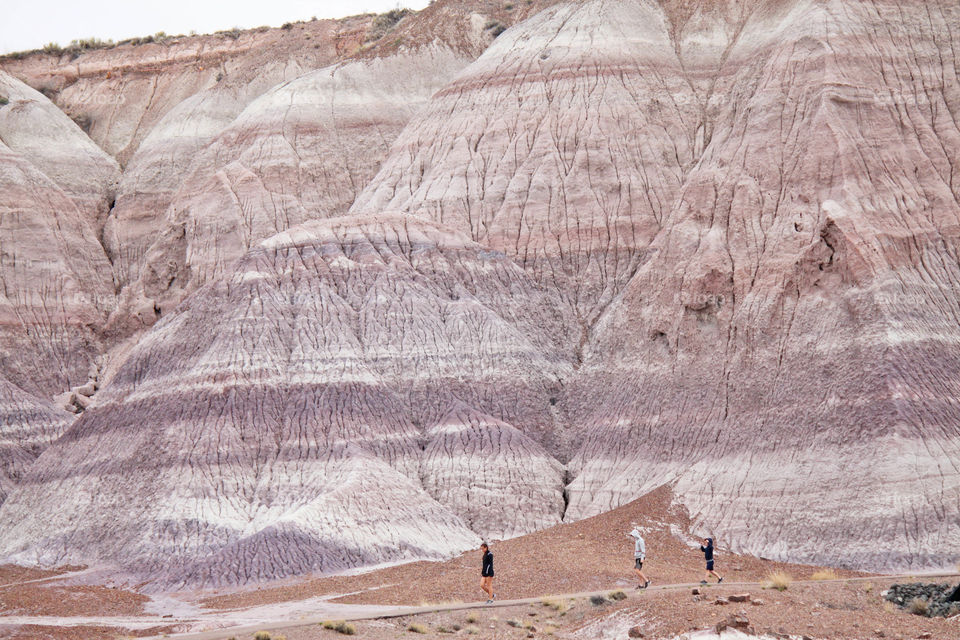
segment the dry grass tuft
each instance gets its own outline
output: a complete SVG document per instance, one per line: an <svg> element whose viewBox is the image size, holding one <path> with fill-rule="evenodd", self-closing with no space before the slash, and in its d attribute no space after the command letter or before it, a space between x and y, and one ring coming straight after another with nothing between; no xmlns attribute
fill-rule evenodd
<svg viewBox="0 0 960 640"><path fill-rule="evenodd" d="M549 598L545 598L541 600L541 604L546 607L554 611L559 613L563 613L567 611L569 607L566 602L561 600Z"/></svg>
<svg viewBox="0 0 960 640"><path fill-rule="evenodd" d="M271 633L264 631L259 631L254 634L254 640L271 640Z"/></svg>
<svg viewBox="0 0 960 640"><path fill-rule="evenodd" d="M621 590L616 591L612 592L607 596L612 600L617 601L621 601L627 598L627 596L625 592Z"/></svg>
<svg viewBox="0 0 960 640"><path fill-rule="evenodd" d="M792 577L784 571L775 571L768 575L765 587L775 589L781 592L787 590L792 583Z"/></svg>
<svg viewBox="0 0 960 640"><path fill-rule="evenodd" d="M471 613L467 615L466 619L465 619L468 624L474 624L478 623L479 619L477 615L473 613Z"/></svg>
<svg viewBox="0 0 960 640"><path fill-rule="evenodd" d="M353 625L344 621L326 621L321 624L324 628L335 631L344 635L356 635L356 627Z"/></svg>
<svg viewBox="0 0 960 640"><path fill-rule="evenodd" d="M910 613L921 616L926 617L930 616L930 604L928 600L924 598L915 598L910 601L907 607Z"/></svg>
<svg viewBox="0 0 960 640"><path fill-rule="evenodd" d="M425 634L429 633L429 629L425 626L421 624L417 623L412 623L407 626L407 631L414 633L421 634Z"/></svg>
<svg viewBox="0 0 960 640"><path fill-rule="evenodd" d="M817 581L831 580L835 580L840 579L836 572L832 569L822 569L812 574L811 579Z"/></svg>

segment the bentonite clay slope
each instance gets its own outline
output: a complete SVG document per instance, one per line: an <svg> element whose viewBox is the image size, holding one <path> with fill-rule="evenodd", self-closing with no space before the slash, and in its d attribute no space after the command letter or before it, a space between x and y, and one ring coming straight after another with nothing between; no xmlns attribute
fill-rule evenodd
<svg viewBox="0 0 960 640"><path fill-rule="evenodd" d="M267 28L198 36L158 36L140 44L129 42L108 48L55 54L36 52L21 58L3 58L0 63L5 71L50 96L67 115L84 123L93 141L125 165L140 144L172 109L192 96L218 86L241 100L249 84L256 85L259 73L265 76L260 86L262 92L274 84L276 77L292 77L329 64L342 56L356 51L366 38L374 16L362 16L343 20L320 20L293 25L291 29Z"/></svg>
<svg viewBox="0 0 960 640"><path fill-rule="evenodd" d="M47 399L87 380L91 363L101 348L98 334L115 302L110 265L99 242L96 226L100 205L109 195L117 166L93 145L85 135L43 96L5 75L0 75L0 92L7 92L9 103L0 107L0 327L0 374L18 387Z"/></svg>
<svg viewBox="0 0 960 640"><path fill-rule="evenodd" d="M164 218L152 210L133 219L118 210L115 227L117 266L129 288L125 303L141 322L152 323L154 316L174 308L183 296L223 274L231 264L259 241L308 220L344 215L360 190L375 173L399 131L445 80L470 62L446 46L406 53L402 52L385 59L360 60L313 72L278 86L256 100L191 161L192 168L181 183Z"/></svg>
<svg viewBox="0 0 960 640"><path fill-rule="evenodd" d="M213 52L221 46L219 65L179 65L175 74L170 68L160 73L148 66L141 72L146 80L152 72L158 74L153 82L161 84L161 99L149 105L148 123L129 156L105 236L105 243L112 258L119 283L122 287L136 279L146 251L162 226L165 212L193 165L212 161L210 154L201 161L197 155L255 99L277 85L330 64L357 51L368 36L373 17L367 16L341 21L320 21L293 25L289 29L245 32L234 42L230 39L214 39ZM197 78L198 85L183 81L172 94L167 87L171 74ZM137 115L138 103L128 106L125 101L116 107L129 118ZM210 40L210 35L186 39L175 47L197 46L195 41ZM126 53L134 61L141 57L139 47ZM184 97L179 87L191 87L194 92ZM151 46L143 46L148 57Z"/></svg>
<svg viewBox="0 0 960 640"><path fill-rule="evenodd" d="M121 285L129 287L116 322L135 327L153 322L163 311L173 309L182 297L216 276L260 240L305 221L344 214L376 171L401 129L441 87L481 53L499 30L551 1L539 0L507 12L497 2L442 0L393 24L388 15L374 18L370 36L380 36L376 43L362 49L351 59L291 80L290 68L258 69L253 82L238 92L234 75L172 109L143 142L127 168L105 238ZM236 106L251 102L253 84L262 95L237 116ZM264 93L264 83L272 79L276 86Z"/></svg>
<svg viewBox="0 0 960 640"><path fill-rule="evenodd" d="M83 131L43 95L0 70L0 95L10 103L0 109L0 141L12 150L28 160L72 199L83 216L99 231L112 204L120 173L118 164L91 141Z"/></svg>
<svg viewBox="0 0 960 640"><path fill-rule="evenodd" d="M4 501L9 493L43 449L63 433L73 418L70 414L55 408L50 404L34 397L0 377L0 504Z"/></svg>
<svg viewBox="0 0 960 640"><path fill-rule="evenodd" d="M695 161L703 140L697 137L700 111L694 90L683 76L664 15L652 4L629 2L558 4L498 38L488 51L435 97L428 109L404 131L380 172L353 206L352 213L398 210L430 218L468 233L475 239L512 257L540 282L558 291L586 325L592 323L635 271L681 186L684 169Z"/></svg>
<svg viewBox="0 0 960 640"><path fill-rule="evenodd" d="M479 542L457 514L472 519L496 488L502 508L483 510L489 532L527 530L560 521L563 505L561 472L543 450L563 434L549 407L563 377L571 375L567 324L555 297L542 292L513 263L451 231L416 218L396 216L314 222L268 239L221 279L198 291L148 333L75 426L37 461L26 478L3 506L0 524L1 553L22 562L113 564L162 586L236 583L420 557L438 557ZM453 491L447 483L472 475L473 459L491 459L483 484ZM515 476L532 480L531 485L510 482ZM37 509L41 504L58 504L55 510Z"/></svg>
<svg viewBox="0 0 960 640"><path fill-rule="evenodd" d="M712 138L650 250L651 257L601 323L577 382L566 391L571 417L592 429L575 461L569 518L600 513L669 480L704 532L716 532L733 548L767 557L881 569L953 566L960 555L960 423L958 369L960 365L960 185L958 181L960 96L956 52L960 50L960 8L955 3L837 2L795 2L788 13L751 19L735 41L724 64L725 106L714 121Z"/></svg>

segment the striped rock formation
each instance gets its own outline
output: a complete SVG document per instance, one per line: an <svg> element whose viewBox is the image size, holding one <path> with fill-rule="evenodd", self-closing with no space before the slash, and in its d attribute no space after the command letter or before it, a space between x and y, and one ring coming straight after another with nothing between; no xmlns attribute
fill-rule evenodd
<svg viewBox="0 0 960 640"><path fill-rule="evenodd" d="M559 404L569 425L586 433L570 463L568 520L607 511L669 481L704 532L713 532L732 548L783 559L872 567L938 566L955 561L960 494L956 368L958 335L958 181L960 90L956 69L958 8L951 3L813 1L689 4L639 0L557 5L500 37L485 55L439 93L425 113L406 128L380 172L354 204L353 213L394 210L440 221L511 257L545 287L556 290L583 324L582 365Z"/></svg>
<svg viewBox="0 0 960 640"><path fill-rule="evenodd" d="M493 38L489 25L494 17L509 24L551 1L539 0L513 12L489 2L453 2L446 0L393 23L383 17L364 16L343 21L369 38L380 37L366 49L336 45L337 62L312 72L294 64L258 66L249 61L209 89L195 94L172 109L141 144L126 170L105 237L121 285L127 289L114 324L135 328L149 324L189 293L218 276L257 242L307 220L344 215L379 166L401 129L441 87L479 55ZM299 30L312 28L310 23L292 27L288 41L304 37Z"/></svg>
<svg viewBox="0 0 960 640"><path fill-rule="evenodd" d="M6 381L0 378L0 505L3 502L42 451L66 430L73 418L70 414L56 408L50 404L34 397Z"/></svg>
<svg viewBox="0 0 960 640"><path fill-rule="evenodd" d="M486 536L509 536L606 511L667 483L698 529L728 548L773 558L879 569L946 567L960 559L960 387L960 181L959 6L946 0L765 0L757 3L605 0L552 4L504 34L421 106L440 74L491 39L479 3L447 0L395 27L427 50L444 17L466 16L444 41L456 56L419 57L390 38L349 61L268 90L198 153L121 308L146 308L142 324L158 323L134 340L84 414L20 479L0 510L0 557L20 562L107 565L155 588L229 584L453 553ZM1 157L3 184L19 203L16 233L40 229L57 260L27 255L16 264L49 269L47 278L11 280L24 288L5 322L58 309L42 299L24 316L20 308L52 280L69 290L101 273L85 252L57 242L52 230L82 219L65 190L12 150ZM4 376L27 391L39 390L26 364L74 351L27 330L3 334ZM88 327L95 345L99 305L80 300L42 326Z"/></svg>
<svg viewBox="0 0 960 640"><path fill-rule="evenodd" d="M223 278L200 290L149 332L74 427L41 457L4 507L0 535L12 560L107 565L152 580L153 588L236 583L413 558L442 556L480 542L465 524L481 512L492 531L515 533L558 522L562 514L562 470L544 451L563 433L548 403L559 389L559 376L570 375L566 323L553 296L538 289L515 264L451 231L412 217L388 216L314 222L269 239L241 261ZM469 476L477 455L490 458L490 482L459 490L448 485ZM476 508L489 501L494 490L503 504L523 507L524 519L515 523L512 509ZM75 497L52 513L35 509L65 492ZM467 432L458 444L454 429Z"/></svg>
<svg viewBox="0 0 960 640"><path fill-rule="evenodd" d="M0 72L0 92L9 102L0 108L0 284L0 375L19 388L46 399L87 381L90 365L101 349L100 332L115 301L110 265L98 240L97 225L113 190L118 173L116 163L93 145L82 131L42 95Z"/></svg>

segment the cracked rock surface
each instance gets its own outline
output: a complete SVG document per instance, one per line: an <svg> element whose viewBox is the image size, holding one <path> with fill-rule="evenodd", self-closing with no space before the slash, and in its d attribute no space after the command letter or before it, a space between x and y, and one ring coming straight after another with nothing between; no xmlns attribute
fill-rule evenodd
<svg viewBox="0 0 960 640"><path fill-rule="evenodd" d="M43 455L5 505L0 537L8 534L3 553L21 561L106 563L152 579L159 586L228 584L419 557L439 557L480 542L465 524L482 517L484 532L516 534L557 522L562 514L562 470L544 449L560 436L546 398L571 369L564 356L564 317L549 310L558 306L509 260L452 231L410 216L385 216L315 222L275 236L256 248L224 277L199 291L148 334L71 430ZM51 514L33 508L67 491L75 498Z"/></svg>
<svg viewBox="0 0 960 640"><path fill-rule="evenodd" d="M440 0L351 57L333 51L332 66L304 68L230 98L226 87L174 98L132 148L120 195L147 199L124 214L118 199L101 239L99 226L115 167L41 97L0 76L33 106L15 119L0 106L0 276L3 281L0 408L13 406L15 445L2 450L7 497L0 510L0 556L23 563L108 565L158 589L234 584L460 552L484 538L508 537L615 509L665 484L693 517L693 528L735 551L769 558L879 570L953 567L960 556L960 241L960 73L960 7L948 0L590 1L523 5L509 18L498 2ZM21 451L62 431L60 415L33 401L69 390L80 418L31 465ZM121 157L136 136L109 148Z"/></svg>

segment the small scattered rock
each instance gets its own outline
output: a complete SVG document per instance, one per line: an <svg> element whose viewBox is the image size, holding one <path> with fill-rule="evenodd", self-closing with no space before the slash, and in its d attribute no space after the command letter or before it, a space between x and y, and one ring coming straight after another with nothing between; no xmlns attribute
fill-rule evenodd
<svg viewBox="0 0 960 640"><path fill-rule="evenodd" d="M758 598L759 599L752 599L750 603L754 606L762 606L765 604L763 600Z"/></svg>
<svg viewBox="0 0 960 640"><path fill-rule="evenodd" d="M691 593L696 596L701 594L701 589L699 588L693 588Z"/></svg>
<svg viewBox="0 0 960 640"><path fill-rule="evenodd" d="M93 396L96 390L95 382L89 380L86 384L73 388L72 391L77 394L88 397Z"/></svg>
<svg viewBox="0 0 960 640"><path fill-rule="evenodd" d="M740 594L729 595L729 602L735 602L739 603L748 602L751 600L751 595L748 593L744 593Z"/></svg>
<svg viewBox="0 0 960 640"><path fill-rule="evenodd" d="M741 614L735 614L729 616L724 620L718 623L715 627L715 631L719 634L728 629L734 629L746 632L747 633L752 633L752 629L749 621L747 617Z"/></svg>
<svg viewBox="0 0 960 640"><path fill-rule="evenodd" d="M646 636L640 626L634 626L628 630L628 637L633 638L643 638Z"/></svg>
<svg viewBox="0 0 960 640"><path fill-rule="evenodd" d="M918 640L929 640L932 636L933 635L929 632L923 632L916 636Z"/></svg>
<svg viewBox="0 0 960 640"><path fill-rule="evenodd" d="M693 602L699 602L701 601L701 597L698 595L696 595L692 597Z"/></svg>
<svg viewBox="0 0 960 640"><path fill-rule="evenodd" d="M715 605L728 605L730 602L729 598L723 597L718 597L714 602Z"/></svg>

